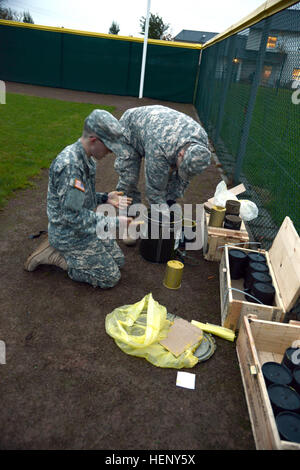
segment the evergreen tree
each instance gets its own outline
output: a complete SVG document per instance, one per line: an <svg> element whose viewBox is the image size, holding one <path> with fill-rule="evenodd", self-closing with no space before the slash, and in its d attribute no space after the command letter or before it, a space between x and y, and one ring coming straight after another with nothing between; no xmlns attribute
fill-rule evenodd
<svg viewBox="0 0 300 470"><path fill-rule="evenodd" d="M165 24L163 20L159 15L150 13L149 22L149 24L148 37L152 39L162 39L165 33L169 28L170 24ZM140 34L145 34L146 19L143 15L140 20L140 26L142 30Z"/></svg>
<svg viewBox="0 0 300 470"><path fill-rule="evenodd" d="M34 24L33 18L32 17L30 13L28 12L30 11L24 11L23 16L23 20L21 20L25 23L29 23Z"/></svg>
<svg viewBox="0 0 300 470"><path fill-rule="evenodd" d="M120 29L119 25L114 20L111 25L109 30L109 34L113 34L117 35L119 33Z"/></svg>

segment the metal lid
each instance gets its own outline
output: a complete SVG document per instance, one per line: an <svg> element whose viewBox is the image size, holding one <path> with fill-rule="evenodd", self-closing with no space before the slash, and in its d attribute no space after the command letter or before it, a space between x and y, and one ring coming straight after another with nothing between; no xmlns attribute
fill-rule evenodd
<svg viewBox="0 0 300 470"><path fill-rule="evenodd" d="M300 443L300 415L292 412L285 411L278 414L276 418L276 423L280 436L285 440L292 442Z"/></svg>
<svg viewBox="0 0 300 470"><path fill-rule="evenodd" d="M279 363L273 362L270 361L263 364L262 368L262 372L265 379L270 382L274 383L287 385L291 383L292 381L292 375L290 371L285 367Z"/></svg>
<svg viewBox="0 0 300 470"><path fill-rule="evenodd" d="M216 343L214 338L208 333L204 332L203 334L203 338L201 342L199 347L197 348L193 354L198 358L198 362L202 362L208 360L214 353L216 349Z"/></svg>

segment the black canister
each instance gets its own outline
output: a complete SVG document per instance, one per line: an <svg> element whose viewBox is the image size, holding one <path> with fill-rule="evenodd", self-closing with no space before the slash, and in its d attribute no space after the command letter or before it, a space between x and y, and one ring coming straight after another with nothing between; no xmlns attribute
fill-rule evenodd
<svg viewBox="0 0 300 470"><path fill-rule="evenodd" d="M252 273L260 273L269 274L269 269L266 263L260 262L252 262L248 263L249 259L247 254L246 265L245 263L246 266L244 278L244 288L249 290L248 291L250 292L250 288L252 287L253 283Z"/></svg>
<svg viewBox="0 0 300 470"><path fill-rule="evenodd" d="M279 413L276 417L276 423L279 434L282 440L285 440L291 442L300 443L300 416L299 414L287 411Z"/></svg>
<svg viewBox="0 0 300 470"><path fill-rule="evenodd" d="M223 227L227 229L234 230L240 230L242 220L239 216L235 215L225 215L224 223Z"/></svg>
<svg viewBox="0 0 300 470"><path fill-rule="evenodd" d="M240 202L237 200L227 200L226 203L226 215L234 215L239 216L240 208Z"/></svg>
<svg viewBox="0 0 300 470"><path fill-rule="evenodd" d="M247 267L247 274L251 272L257 272L268 273L269 275L269 269L267 263L261 262L250 262Z"/></svg>
<svg viewBox="0 0 300 470"><path fill-rule="evenodd" d="M186 247L186 243L190 243L194 242L196 238L196 234L197 226L196 221L189 219L186 218L182 220L182 232L180 237L179 246L183 251Z"/></svg>
<svg viewBox="0 0 300 470"><path fill-rule="evenodd" d="M296 366L292 372L293 379L292 384L291 386L296 390L299 395L300 393L300 366Z"/></svg>
<svg viewBox="0 0 300 470"><path fill-rule="evenodd" d="M247 253L248 263L255 262L259 263L257 262L267 263L265 255L261 253Z"/></svg>
<svg viewBox="0 0 300 470"><path fill-rule="evenodd" d="M291 385L293 378L292 373L284 366L279 363L275 362L265 362L262 367L262 371L265 381L267 387L273 383L278 384L287 385Z"/></svg>
<svg viewBox="0 0 300 470"><path fill-rule="evenodd" d="M239 279L243 277L245 272L246 262L247 258L246 253L241 250L230 249L229 251L229 255L230 273L232 279Z"/></svg>
<svg viewBox="0 0 300 470"><path fill-rule="evenodd" d="M291 387L286 385L277 384L273 384L268 387L268 393L273 410L275 416L277 416L280 412L285 411L291 411L296 413L300 413L300 397L298 393Z"/></svg>
<svg viewBox="0 0 300 470"><path fill-rule="evenodd" d="M244 288L250 290L252 286L255 282L265 283L268 284L272 284L272 279L270 275L269 274L264 272L250 271L248 275L245 276L244 284Z"/></svg>
<svg viewBox="0 0 300 470"><path fill-rule="evenodd" d="M154 217L149 209L145 222L145 227L140 243L140 254L145 260L156 263L166 263L170 260L173 259L176 246L180 237L182 229L182 218L178 219L174 217L174 213L170 212L170 219L162 217L162 213L155 213Z"/></svg>
<svg viewBox="0 0 300 470"><path fill-rule="evenodd" d="M255 299L251 299L252 302L258 303L260 303L255 300L256 299L262 303L262 304L267 305L273 305L274 300L275 296L275 289L271 284L259 283L254 283L251 288L250 293Z"/></svg>
<svg viewBox="0 0 300 470"><path fill-rule="evenodd" d="M297 348L290 347L286 349L281 364L285 365L288 369L292 370L296 367L295 366L292 361L291 357L294 352L297 351L298 348Z"/></svg>

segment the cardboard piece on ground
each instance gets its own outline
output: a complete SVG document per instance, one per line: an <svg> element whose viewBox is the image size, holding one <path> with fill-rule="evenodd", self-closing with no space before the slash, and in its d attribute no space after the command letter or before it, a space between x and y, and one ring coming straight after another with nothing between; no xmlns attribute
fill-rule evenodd
<svg viewBox="0 0 300 470"><path fill-rule="evenodd" d="M177 373L176 385L182 387L191 389L195 389L195 374L186 372L181 372L181 371Z"/></svg>
<svg viewBox="0 0 300 470"><path fill-rule="evenodd" d="M180 318L176 318L168 333L168 336L159 343L177 357L181 354L187 349L191 347L201 341L203 337L203 331L186 320Z"/></svg>
<svg viewBox="0 0 300 470"><path fill-rule="evenodd" d="M246 191L245 185L241 183L233 188L227 190L233 193L236 196ZM209 200L204 203L204 208L209 210L213 207L214 195L212 198L208 199Z"/></svg>

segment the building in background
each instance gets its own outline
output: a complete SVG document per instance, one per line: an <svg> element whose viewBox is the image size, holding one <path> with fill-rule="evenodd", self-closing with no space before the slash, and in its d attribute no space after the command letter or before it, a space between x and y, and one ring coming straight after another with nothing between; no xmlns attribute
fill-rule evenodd
<svg viewBox="0 0 300 470"><path fill-rule="evenodd" d="M182 30L179 34L174 37L174 41L186 42L193 43L203 44L211 39L219 33L213 32L200 31L188 30Z"/></svg>

